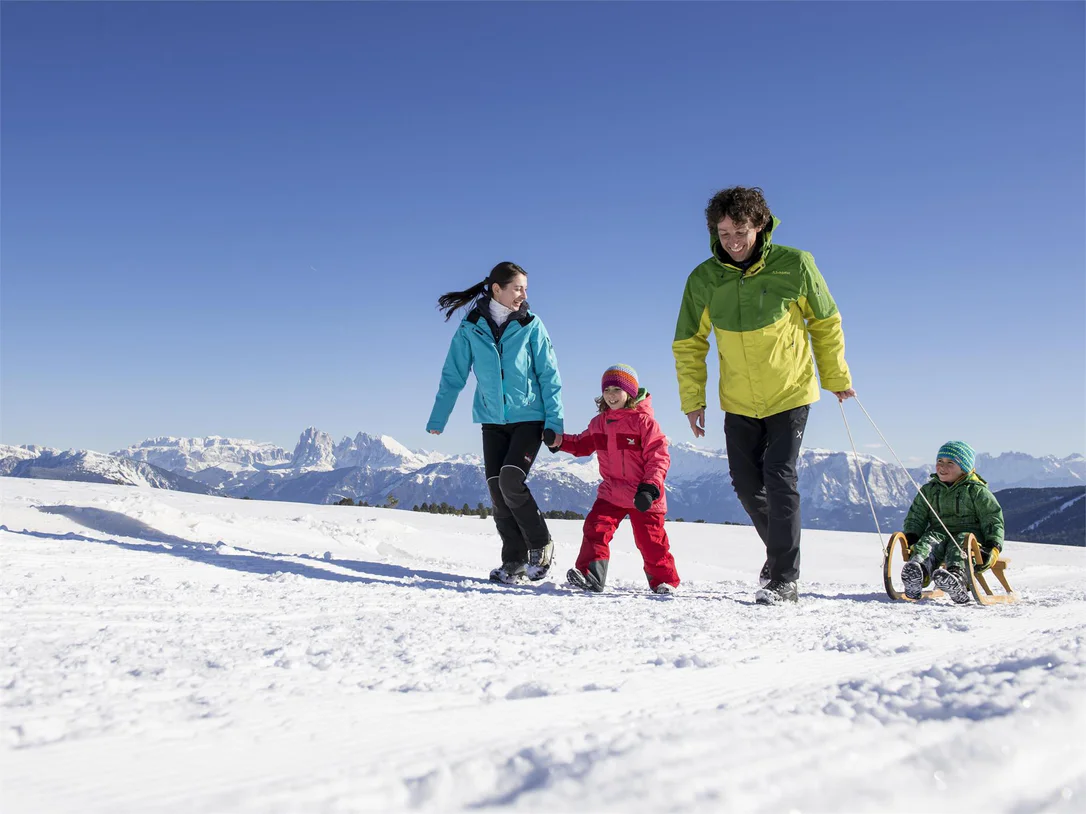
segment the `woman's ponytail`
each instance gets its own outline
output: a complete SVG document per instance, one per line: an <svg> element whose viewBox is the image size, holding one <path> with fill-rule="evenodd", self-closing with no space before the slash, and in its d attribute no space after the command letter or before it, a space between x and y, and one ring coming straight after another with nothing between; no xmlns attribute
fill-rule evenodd
<svg viewBox="0 0 1086 814"><path fill-rule="evenodd" d="M437 307L445 313L445 320L448 321L457 310L479 298L488 289L488 282L485 280L463 291L449 292L439 297Z"/></svg>
<svg viewBox="0 0 1086 814"><path fill-rule="evenodd" d="M437 307L445 313L445 320L448 321L457 310L473 302L485 293L489 294L491 285L496 283L504 288L510 282L518 275L528 275L518 264L506 261L496 265L490 272L485 280L467 289L460 291L449 292L439 297Z"/></svg>

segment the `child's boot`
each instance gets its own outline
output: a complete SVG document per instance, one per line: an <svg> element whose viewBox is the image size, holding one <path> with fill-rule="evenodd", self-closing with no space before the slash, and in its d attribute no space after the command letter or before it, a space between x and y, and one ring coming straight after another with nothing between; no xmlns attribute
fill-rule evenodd
<svg viewBox="0 0 1086 814"><path fill-rule="evenodd" d="M958 568L947 569L939 568L933 573L933 580L938 588L944 591L952 600L956 604L964 604L969 602L970 598L968 590L966 586L963 572Z"/></svg>
<svg viewBox="0 0 1086 814"><path fill-rule="evenodd" d="M922 564L917 560L910 560L902 567L901 574L901 579L904 586L904 593L907 598L913 600L919 600L922 595L924 580L924 574Z"/></svg>
<svg viewBox="0 0 1086 814"><path fill-rule="evenodd" d="M567 581L574 586L590 592L602 592L605 586L608 561L604 560L598 560L590 563L584 571L577 568L570 569L567 573Z"/></svg>

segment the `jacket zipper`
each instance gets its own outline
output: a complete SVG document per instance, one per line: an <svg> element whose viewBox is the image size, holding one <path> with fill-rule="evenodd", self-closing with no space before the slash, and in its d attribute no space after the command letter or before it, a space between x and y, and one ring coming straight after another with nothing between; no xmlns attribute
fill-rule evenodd
<svg viewBox="0 0 1086 814"><path fill-rule="evenodd" d="M500 399L499 404L502 411L502 418L504 423L505 415L504 367L503 358L503 351L501 339L494 340L494 344L499 358L499 369L500 379L499 377ZM503 332L502 339L504 339L505 332Z"/></svg>

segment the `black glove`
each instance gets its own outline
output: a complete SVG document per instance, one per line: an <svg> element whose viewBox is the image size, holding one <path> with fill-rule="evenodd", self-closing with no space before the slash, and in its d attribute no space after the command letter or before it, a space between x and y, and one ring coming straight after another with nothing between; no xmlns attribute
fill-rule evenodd
<svg viewBox="0 0 1086 814"><path fill-rule="evenodd" d="M553 429L547 428L543 430L542 439L545 445L549 447L553 447L556 439L556 434Z"/></svg>
<svg viewBox="0 0 1086 814"><path fill-rule="evenodd" d="M915 533L905 533L906 540L907 544L910 549L916 545L920 538L920 535Z"/></svg>
<svg viewBox="0 0 1086 814"><path fill-rule="evenodd" d="M634 506L638 511L645 512L651 508L652 503L659 499L660 495L659 489L653 484L645 483L640 483L637 488L637 492L634 498Z"/></svg>

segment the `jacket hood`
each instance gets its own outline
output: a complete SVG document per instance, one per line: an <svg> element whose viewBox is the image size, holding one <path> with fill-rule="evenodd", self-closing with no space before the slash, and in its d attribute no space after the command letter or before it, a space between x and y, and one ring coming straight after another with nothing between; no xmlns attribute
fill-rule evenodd
<svg viewBox="0 0 1086 814"><path fill-rule="evenodd" d="M633 403L625 409L631 409L636 412L641 412L647 414L650 418L654 416L651 395L643 388L639 388L637 397L633 401Z"/></svg>
<svg viewBox="0 0 1086 814"><path fill-rule="evenodd" d="M773 233L780 223L780 219L774 216L769 224L764 228L759 237L759 244L763 258L767 254L772 242ZM710 246L713 256L722 263L732 263L730 256L724 251L715 227L710 227Z"/></svg>

